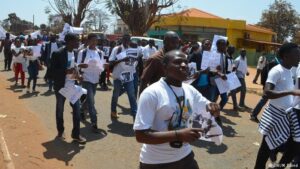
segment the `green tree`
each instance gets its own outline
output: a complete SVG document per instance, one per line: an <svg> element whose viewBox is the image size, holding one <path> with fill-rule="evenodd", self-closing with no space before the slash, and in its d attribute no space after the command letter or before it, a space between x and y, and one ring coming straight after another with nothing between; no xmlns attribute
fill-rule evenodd
<svg viewBox="0 0 300 169"><path fill-rule="evenodd" d="M265 10L262 14L260 21L257 25L262 26L271 29L275 32L277 33L277 42L282 43L288 38L290 37L294 37L296 35L297 29L297 24L299 24L299 15L290 3L284 0L275 0L275 2L274 3L270 5L269 9Z"/></svg>
<svg viewBox="0 0 300 169"><path fill-rule="evenodd" d="M129 28L132 34L137 36L141 36L156 22L158 22L161 17L160 13L162 9L167 8L171 6L177 2L179 0L106 0L106 4L107 8L111 11L112 14L117 14Z"/></svg>

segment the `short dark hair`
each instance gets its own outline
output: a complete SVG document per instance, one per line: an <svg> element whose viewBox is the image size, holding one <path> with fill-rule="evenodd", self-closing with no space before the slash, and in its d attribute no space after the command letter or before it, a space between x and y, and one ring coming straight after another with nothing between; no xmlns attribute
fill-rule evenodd
<svg viewBox="0 0 300 169"><path fill-rule="evenodd" d="M278 52L278 56L281 58L283 58L284 55L292 51L293 49L298 48L300 47L296 44L294 43L286 43L284 44L280 47L280 48Z"/></svg>
<svg viewBox="0 0 300 169"><path fill-rule="evenodd" d="M78 38L76 34L72 33L67 33L65 36L64 40L66 41L64 42L68 42L73 40L77 40Z"/></svg>
<svg viewBox="0 0 300 169"><path fill-rule="evenodd" d="M88 35L87 39L90 40L93 38L97 38L97 35L95 33L92 33L88 34Z"/></svg>
<svg viewBox="0 0 300 169"><path fill-rule="evenodd" d="M217 46L224 42L227 46L227 44L225 39L220 39L218 40L217 40L216 44Z"/></svg>

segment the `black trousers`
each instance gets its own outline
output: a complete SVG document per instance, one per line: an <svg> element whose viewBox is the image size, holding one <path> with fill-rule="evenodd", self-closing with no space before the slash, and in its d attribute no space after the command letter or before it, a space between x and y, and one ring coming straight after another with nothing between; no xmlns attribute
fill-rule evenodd
<svg viewBox="0 0 300 169"><path fill-rule="evenodd" d="M4 68L5 70L9 70L12 68L10 68L12 61L12 52L10 51L4 51Z"/></svg>
<svg viewBox="0 0 300 169"><path fill-rule="evenodd" d="M199 167L196 160L194 158L194 154L192 151L189 155L182 159L178 161L170 163L160 164L148 164L140 163L140 165L139 169L199 169Z"/></svg>
<svg viewBox="0 0 300 169"><path fill-rule="evenodd" d="M272 157L274 161L277 158L275 157L278 152L283 152L283 155L280 161L278 166L275 166L279 169L282 168L286 168L288 164L292 162L293 159L299 155L300 143L293 141L292 137L290 137L286 143L274 150L270 150L265 140L265 138L263 138L262 142L257 155L256 163L254 169L265 169L266 167L266 163L269 157Z"/></svg>

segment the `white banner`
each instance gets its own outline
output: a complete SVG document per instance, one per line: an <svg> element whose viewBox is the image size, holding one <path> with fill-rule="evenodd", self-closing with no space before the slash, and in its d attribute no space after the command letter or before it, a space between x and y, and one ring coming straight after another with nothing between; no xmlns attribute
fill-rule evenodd
<svg viewBox="0 0 300 169"><path fill-rule="evenodd" d="M67 23L66 22L63 29L63 33L62 31L59 35L59 40L64 41L64 38L67 33L82 34L83 32L83 28L77 27L73 27L71 26Z"/></svg>

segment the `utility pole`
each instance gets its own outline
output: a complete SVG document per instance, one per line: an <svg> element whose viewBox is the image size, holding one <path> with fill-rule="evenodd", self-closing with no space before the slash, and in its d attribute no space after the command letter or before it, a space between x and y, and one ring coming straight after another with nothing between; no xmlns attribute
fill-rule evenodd
<svg viewBox="0 0 300 169"><path fill-rule="evenodd" d="M34 24L35 26L34 21L35 23L35 17L33 13L33 33L35 31L34 26L35 28Z"/></svg>

